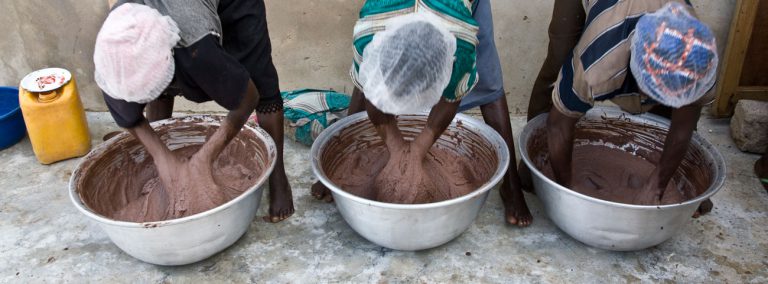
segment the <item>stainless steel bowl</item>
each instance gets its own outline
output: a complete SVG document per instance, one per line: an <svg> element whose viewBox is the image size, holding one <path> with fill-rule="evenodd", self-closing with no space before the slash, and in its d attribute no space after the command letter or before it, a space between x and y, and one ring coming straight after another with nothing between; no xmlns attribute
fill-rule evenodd
<svg viewBox="0 0 768 284"><path fill-rule="evenodd" d="M141 144L136 141L117 147L122 142L135 139L128 133L123 133L98 146L83 158L71 177L69 185L70 198L79 211L97 222L115 244L129 255L146 262L161 265L181 265L200 261L228 247L244 234L254 217L259 206L264 184L274 167L276 156L276 148L272 139L263 129L246 126L241 130L254 133L256 140L236 140L230 143L246 143L247 147L257 147L257 154L252 158L260 163L265 170L254 185L239 196L222 205L207 211L182 218L163 221L139 223L113 220L97 213L84 203L81 193L88 191L105 190L100 188L87 188L77 186L86 176L109 172L109 167L125 166L124 162L133 163L148 156ZM199 131L191 130L192 126L219 127L221 117L205 116L190 116L154 122L152 126L172 150L205 142L205 135ZM104 159L105 155L116 151L123 152L115 160L98 162Z"/></svg>
<svg viewBox="0 0 768 284"><path fill-rule="evenodd" d="M547 114L542 114L529 122L520 136L519 147L522 159L531 170L536 194L542 202L549 217L558 227L572 237L590 246L617 251L629 251L645 249L659 244L674 236L683 226L690 222L692 215L702 201L712 196L723 186L725 178L725 162L717 149L695 132L681 169L688 176L699 175L709 187L695 198L678 204L651 206L632 205L607 201L584 195L561 186L548 178L531 163L539 153L532 153L531 143L546 143L546 134L545 129ZM589 129L609 131L615 135L627 135L639 138L639 152L648 153L644 148L661 151L664 142L653 135L648 135L639 127L615 127L617 122L623 123L627 126L640 125L654 127L659 134L665 134L670 125L667 119L652 114L630 115L615 108L599 107L588 112L580 122L578 127L584 127L587 123ZM646 157L653 161L659 157Z"/></svg>
<svg viewBox="0 0 768 284"><path fill-rule="evenodd" d="M436 143L442 144L448 149L452 149L479 159L485 155L498 161L495 171L489 181L476 190L464 196L440 202L424 204L397 204L378 202L353 195L338 187L327 177L323 159L330 143L336 143L341 137L355 139L357 144L349 147L357 149L363 148L380 140L368 118L366 113L358 113L338 121L323 132L315 141L311 150L313 172L323 184L331 190L337 207L345 220L357 233L375 244L392 249L410 251L427 249L439 246L457 237L472 224L491 190L499 187L509 164L509 153L504 141L494 130L483 123L463 114L457 115L446 131ZM399 126L405 137L411 139L417 134L426 122L426 116L420 115L398 116ZM477 146L476 150L469 150L469 145Z"/></svg>

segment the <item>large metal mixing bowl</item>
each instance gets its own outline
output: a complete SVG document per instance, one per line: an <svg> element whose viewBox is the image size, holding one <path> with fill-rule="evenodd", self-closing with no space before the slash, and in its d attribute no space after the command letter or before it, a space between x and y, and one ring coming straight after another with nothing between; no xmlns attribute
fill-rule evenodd
<svg viewBox="0 0 768 284"><path fill-rule="evenodd" d="M531 169L535 191L538 197L542 202L549 217L558 227L572 237L590 246L617 251L629 251L645 249L660 244L677 234L683 226L691 221L691 217L701 202L715 194L724 185L725 175L725 161L717 150L696 132L693 137L681 169L687 177L695 173L694 167L700 167L698 173L708 180L709 187L693 199L677 204L650 206L632 205L607 201L588 196L568 189L547 178L532 162L540 153L531 153L531 143L546 143L546 134L545 129L547 114L542 114L529 122L520 135L519 147L522 161ZM614 108L600 107L589 111L579 123L580 128L589 123L589 128L608 131L614 135L628 135L641 140L635 149L651 148L658 153L663 145L661 138L643 132L646 126L655 127L657 132L665 134L670 125L667 119L652 114L630 115ZM624 127L616 127L616 122L626 123Z"/></svg>
<svg viewBox="0 0 768 284"><path fill-rule="evenodd" d="M436 143L465 155L470 155L476 159L488 158L497 160L495 171L489 181L471 193L460 197L440 202L423 204L396 204L379 202L367 199L348 193L333 183L327 175L331 169L325 169L323 159L330 143L337 143L341 138L354 139L358 143L349 147L358 150L380 140L368 118L367 113L358 113L338 121L323 132L315 141L311 150L313 172L323 184L331 190L336 205L346 222L359 234L375 244L392 249L410 251L427 249L439 246L459 236L472 224L491 190L499 187L509 164L509 153L504 141L494 130L483 123L463 114L458 114L446 131ZM426 122L426 116L420 115L398 116L399 126L406 139L412 139ZM412 127L408 125L420 125L420 127Z"/></svg>
<svg viewBox="0 0 768 284"><path fill-rule="evenodd" d="M181 265L200 261L228 247L243 235L254 218L261 200L264 184L274 167L276 156L276 148L272 139L263 129L245 126L242 130L255 134L255 140L235 139L230 143L245 143L246 147L257 147L256 155L252 158L259 162L264 170L256 180L255 184L233 200L207 211L182 218L163 221L139 223L112 220L94 211L83 201L82 193L88 191L96 191L105 189L79 187L80 181L90 175L103 174L110 171L109 167L120 167L148 157L143 147L137 141L121 146L115 146L128 139L135 139L128 133L122 133L93 149L80 163L74 172L69 183L70 198L79 211L97 222L116 245L128 254L145 262L161 265ZM205 142L205 134L190 128L194 126L219 127L221 117L205 116L180 117L156 122L151 124L171 150ZM123 152L111 161L102 161L108 153ZM98 161L107 162L105 167Z"/></svg>

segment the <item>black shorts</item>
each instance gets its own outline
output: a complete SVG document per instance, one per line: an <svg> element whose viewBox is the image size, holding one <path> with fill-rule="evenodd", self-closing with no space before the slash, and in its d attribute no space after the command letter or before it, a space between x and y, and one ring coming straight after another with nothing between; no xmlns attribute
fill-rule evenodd
<svg viewBox="0 0 768 284"><path fill-rule="evenodd" d="M218 12L222 26L223 34L223 46L225 51L241 63L248 71L260 95L260 99L257 108L257 112L268 112L277 108L282 109L282 100L280 94L278 75L271 56L271 42L269 37L264 0L220 0L218 8Z"/></svg>
<svg viewBox="0 0 768 284"><path fill-rule="evenodd" d="M174 59L175 67L174 78L161 96L182 96L191 101L200 103L212 100L228 110L233 110L238 107L246 90L248 81L250 77L248 71L235 59L224 51L218 43L218 38L213 35L209 35L187 47L174 49ZM133 127L144 119L143 112L145 104L134 103L112 98L105 93L104 98L113 117L118 125L125 128Z"/></svg>

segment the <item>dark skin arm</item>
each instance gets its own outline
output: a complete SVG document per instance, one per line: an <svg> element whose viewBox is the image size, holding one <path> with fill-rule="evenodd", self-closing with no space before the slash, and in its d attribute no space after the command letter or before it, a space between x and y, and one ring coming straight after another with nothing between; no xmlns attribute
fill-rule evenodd
<svg viewBox="0 0 768 284"><path fill-rule="evenodd" d="M426 126L416 139L415 144L425 148L421 149L426 153L432 145L442 134L448 127L455 116L461 101L449 102L441 98L439 102L432 108L428 117Z"/></svg>
<svg viewBox="0 0 768 284"><path fill-rule="evenodd" d="M166 217L180 217L188 212L192 214L201 212L224 202L224 194L222 190L210 192L210 188L221 188L213 182L212 164L226 146L236 135L245 123L249 115L255 107L259 97L258 93L253 83L249 81L243 98L238 108L229 112L217 130L199 150L190 158L177 156L167 148L158 135L151 127L146 119L136 126L127 130L142 143L153 158L160 179L166 189L174 189L166 191L173 203L169 207ZM204 201L194 207L190 207L189 200L186 196L197 196Z"/></svg>
<svg viewBox="0 0 768 284"><path fill-rule="evenodd" d="M665 189L682 162L697 124L702 107L698 105L689 105L672 110L671 125L668 134L665 140L663 152L656 168L646 182L646 186L654 189L642 191L648 195L639 195L634 202L640 204L658 204L663 196ZM547 127L549 131L548 141L551 163L557 182L564 186L571 186L572 176L572 159L574 127L579 118L568 117L553 107L547 121Z"/></svg>
<svg viewBox="0 0 768 284"><path fill-rule="evenodd" d="M551 165L557 182L561 185L566 187L570 187L572 179L572 157L574 133L575 125L580 118L570 117L560 112L556 107L552 107L547 119L548 139L548 146L550 154Z"/></svg>
<svg viewBox="0 0 768 284"><path fill-rule="evenodd" d="M258 92L253 83L249 81L248 86L241 102L237 109L230 111L222 123L221 126L202 147L199 152L206 152L211 154L206 160L213 161L240 130L255 107L259 97ZM157 161L166 161L171 158L171 152L160 139L160 138L151 127L145 118L139 125L128 129L145 147L152 157Z"/></svg>
<svg viewBox="0 0 768 284"><path fill-rule="evenodd" d="M260 97L256 88L252 81L249 79L245 93L241 102L237 109L230 111L222 123L220 128L209 138L208 142L203 145L199 152L204 153L212 153L207 157L209 162L213 162L228 144L239 132L246 122L248 118L255 108Z"/></svg>
<svg viewBox="0 0 768 284"><path fill-rule="evenodd" d="M696 128L700 115L702 107L698 105L688 105L677 109L673 109L671 114L671 125L667 136L664 143L664 148L660 159L656 168L649 178L646 184L646 188L654 189L643 191L649 193L648 195L641 195L637 197L636 203L641 204L658 204L663 197L664 191L682 162L690 143L693 133Z"/></svg>
<svg viewBox="0 0 768 284"><path fill-rule="evenodd" d="M431 146L448 126L455 115L459 103L450 103L442 100L431 109L426 125L413 141L409 142L404 139L401 132L397 126L396 116L383 113L367 101L366 106L370 118L380 136L385 142L389 153L389 157L385 166L378 174L375 179L377 200L388 202L408 203L421 202L430 198L428 191L419 190L435 187L434 182L424 167L424 161Z"/></svg>
<svg viewBox="0 0 768 284"><path fill-rule="evenodd" d="M442 98L431 110L427 120L427 124L420 134L414 140L412 149L421 158L425 157L432 145L440 136L450 124L454 117L459 106L460 102L447 102ZM400 131L397 127L397 122L394 115L383 113L374 106L367 100L365 100L365 107L370 119L387 146L391 149L398 149L405 146L405 142Z"/></svg>
<svg viewBox="0 0 768 284"><path fill-rule="evenodd" d="M371 104L367 99L364 99L365 108L368 115L377 132L389 149L398 149L405 146L405 142L397 126L397 121L394 115L384 113Z"/></svg>

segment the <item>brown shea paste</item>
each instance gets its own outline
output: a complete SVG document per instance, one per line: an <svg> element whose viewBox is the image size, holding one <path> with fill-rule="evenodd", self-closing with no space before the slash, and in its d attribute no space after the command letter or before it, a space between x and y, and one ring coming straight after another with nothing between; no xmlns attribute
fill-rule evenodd
<svg viewBox="0 0 768 284"><path fill-rule="evenodd" d="M618 118L605 118L597 120L582 119L577 125L572 159L572 190L598 199L634 205L635 198L645 190L645 183L655 168L663 150L663 145L667 130L653 125L636 123ZM666 188L658 205L675 204L695 198L708 189L712 179L711 164L704 162L703 154L695 147L690 147L681 165ZM547 129L539 129L533 133L527 146L528 154L536 168L551 180L555 179L550 163L547 142Z"/></svg>
<svg viewBox="0 0 768 284"><path fill-rule="evenodd" d="M84 176L80 180L78 192L86 205L100 215L116 220L135 222L161 221L171 219L166 213L169 206L168 194L160 181L152 158L137 140L130 136L121 139L115 143L98 158L83 162ZM237 197L261 179L266 167L268 155L264 143L249 131L241 131L227 146L213 164L213 181L223 189L225 198L224 203ZM188 125L166 125L156 130L166 142L173 151L186 157L191 157L217 128L212 126ZM217 207L218 205L198 211L187 211L182 217L193 215ZM182 177L192 179L196 177Z"/></svg>
<svg viewBox="0 0 768 284"><path fill-rule="evenodd" d="M487 141L475 133L463 128L461 124L447 129L431 148L423 162L423 169L432 183L426 187L406 189L395 189L377 183L376 178L385 166L390 157L390 153L375 131L368 120L351 125L330 141L321 155L323 168L332 182L342 189L350 193L367 199L390 203L415 204L438 202L459 197L472 192L487 182L497 169L498 161L495 150L489 145ZM421 131L425 121L412 117L398 117L398 124L405 138L413 137ZM403 178L410 179L423 178L417 175L407 174ZM400 184L417 184L407 181Z"/></svg>

